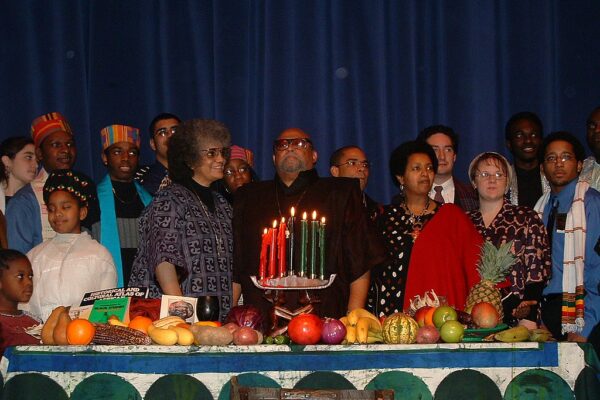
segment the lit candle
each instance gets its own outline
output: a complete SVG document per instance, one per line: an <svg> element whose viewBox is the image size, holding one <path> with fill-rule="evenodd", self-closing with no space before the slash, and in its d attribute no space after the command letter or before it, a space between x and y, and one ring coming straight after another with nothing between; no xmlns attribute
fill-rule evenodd
<svg viewBox="0 0 600 400"><path fill-rule="evenodd" d="M282 217L279 229L277 241L278 273L278 277L282 277L285 276L286 270L286 248L287 244L286 239L286 226L285 219L286 218Z"/></svg>
<svg viewBox="0 0 600 400"><path fill-rule="evenodd" d="M270 246L269 260L268 267L268 277L271 278L275 277L276 273L277 248L276 243L277 245L277 222L275 219L273 222L273 228L271 229Z"/></svg>
<svg viewBox="0 0 600 400"><path fill-rule="evenodd" d="M300 257L299 276L304 277L306 272L306 255L308 240L307 235L308 237L308 227L307 214L305 211L302 216L301 224L300 251Z"/></svg>
<svg viewBox="0 0 600 400"><path fill-rule="evenodd" d="M317 215L316 211L313 211L312 216L310 238L310 273L309 275L312 280L316 277L316 264L317 244L318 226L319 222L316 219Z"/></svg>
<svg viewBox="0 0 600 400"><path fill-rule="evenodd" d="M319 247L320 253L319 262L320 260L319 267L319 277L321 280L325 279L325 228L326 226L325 221L325 217L322 217L320 226L319 235Z"/></svg>
<svg viewBox="0 0 600 400"><path fill-rule="evenodd" d="M294 262L294 228L295 212L295 208L291 206L290 215L291 215L287 227L289 234L289 239L288 246L289 244L288 259L288 275L290 276L294 275L294 270L293 266Z"/></svg>
<svg viewBox="0 0 600 400"><path fill-rule="evenodd" d="M263 280L266 274L267 260L267 253L270 239L269 236L268 229L264 228L262 239L260 257L259 270L258 274L259 276L259 280Z"/></svg>

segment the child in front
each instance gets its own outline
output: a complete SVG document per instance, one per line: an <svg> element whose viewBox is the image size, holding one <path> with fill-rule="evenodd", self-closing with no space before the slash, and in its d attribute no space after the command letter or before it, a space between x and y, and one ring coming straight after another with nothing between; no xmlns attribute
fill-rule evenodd
<svg viewBox="0 0 600 400"><path fill-rule="evenodd" d="M91 194L87 192L92 185L85 178L70 170L55 170L50 174L43 188L43 198L48 210L48 219L50 225L57 235L32 249L27 255L33 266L35 290L29 302L30 312L45 321L55 307L62 306L79 306L84 293L117 287L117 273L112 257L108 250L94 239L86 232L82 232L80 223L87 216L87 201Z"/></svg>
<svg viewBox="0 0 600 400"><path fill-rule="evenodd" d="M9 249L0 249L0 358L8 346L38 344L41 342L34 337L26 333L26 329L39 325L41 321L37 319L30 314L18 309L19 302L28 302L33 293L33 274L31 264L25 255L18 251Z"/></svg>

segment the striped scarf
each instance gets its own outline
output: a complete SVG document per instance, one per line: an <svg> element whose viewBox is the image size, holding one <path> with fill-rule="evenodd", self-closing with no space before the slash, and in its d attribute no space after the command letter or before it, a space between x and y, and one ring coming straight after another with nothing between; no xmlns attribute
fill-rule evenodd
<svg viewBox="0 0 600 400"><path fill-rule="evenodd" d="M562 305L561 328L563 334L571 332L581 332L585 324L584 319L585 304L584 299L584 270L586 227L584 197L589 187L589 181L580 178L575 188L575 194L567 215L564 234L563 274L562 281ZM535 209L541 217L544 209L550 198L549 191L541 197L536 204Z"/></svg>

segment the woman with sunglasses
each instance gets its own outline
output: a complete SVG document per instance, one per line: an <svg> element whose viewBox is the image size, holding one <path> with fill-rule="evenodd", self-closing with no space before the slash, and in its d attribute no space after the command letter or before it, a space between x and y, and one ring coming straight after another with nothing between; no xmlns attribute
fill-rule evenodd
<svg viewBox="0 0 600 400"><path fill-rule="evenodd" d="M232 208L224 197L210 189L211 183L222 178L224 166L230 154L231 136L225 125L218 121L197 119L183 122L169 140L168 162L169 174L173 184L159 191L156 196L140 217L140 245L134 263L129 285L150 287L150 296L156 298L163 294L194 297L205 296L216 296L219 300L219 316L225 318L231 306L232 288L232 258L233 244L231 223Z"/></svg>
<svg viewBox="0 0 600 400"><path fill-rule="evenodd" d="M512 170L507 160L500 154L493 152L484 152L475 157L469 167L469 176L473 187L477 190L479 198L479 209L468 212L468 214L481 235L497 247L509 241L513 242L513 252L517 258L501 288L504 322L510 325L515 325L521 320L530 327L534 327L537 316L537 311L542 292L551 270L551 263L546 229L535 211L528 207L512 205L505 197L512 180Z"/></svg>

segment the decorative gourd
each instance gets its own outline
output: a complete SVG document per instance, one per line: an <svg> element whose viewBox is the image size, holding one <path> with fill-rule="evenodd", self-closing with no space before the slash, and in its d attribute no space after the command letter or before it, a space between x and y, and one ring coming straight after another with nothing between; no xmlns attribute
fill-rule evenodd
<svg viewBox="0 0 600 400"><path fill-rule="evenodd" d="M401 313L395 313L385 319L383 326L383 338L385 343L390 344L411 344L416 342L416 335L419 327L416 321L408 315Z"/></svg>

